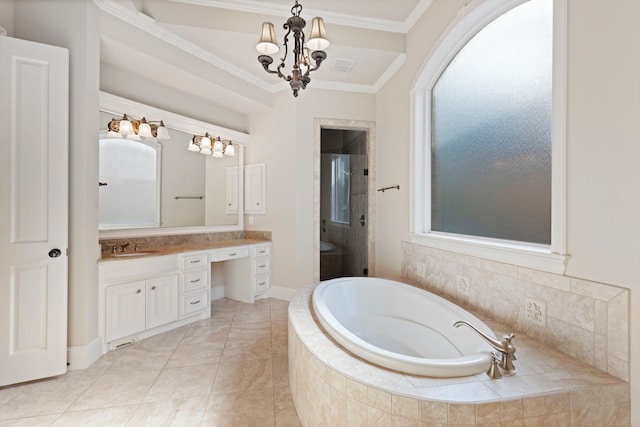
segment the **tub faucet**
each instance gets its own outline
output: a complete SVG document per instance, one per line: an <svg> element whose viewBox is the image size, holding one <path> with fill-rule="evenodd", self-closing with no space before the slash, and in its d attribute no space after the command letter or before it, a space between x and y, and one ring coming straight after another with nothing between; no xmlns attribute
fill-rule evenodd
<svg viewBox="0 0 640 427"><path fill-rule="evenodd" d="M511 341L515 337L514 333L507 335L503 335L503 340L499 341L489 336L471 324L465 321L457 321L452 325L457 328L462 325L464 325L472 329L488 342L491 346L501 353L501 359L499 365L504 372L505 375L515 375L516 368L513 363L516 358L515 353L516 349Z"/></svg>
<svg viewBox="0 0 640 427"><path fill-rule="evenodd" d="M131 242L128 241L120 245L122 253L127 252L127 248L130 246Z"/></svg>

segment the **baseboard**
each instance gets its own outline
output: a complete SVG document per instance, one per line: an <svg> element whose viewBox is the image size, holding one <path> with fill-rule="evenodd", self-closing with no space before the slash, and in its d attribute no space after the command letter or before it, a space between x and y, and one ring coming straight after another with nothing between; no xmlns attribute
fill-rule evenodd
<svg viewBox="0 0 640 427"><path fill-rule="evenodd" d="M101 337L96 337L92 342L84 346L68 347L67 350L67 356L68 370L73 370L86 369L103 355L103 347Z"/></svg>
<svg viewBox="0 0 640 427"><path fill-rule="evenodd" d="M299 289L294 289L285 287L277 286L270 286L270 297L286 301L290 301L298 290Z"/></svg>

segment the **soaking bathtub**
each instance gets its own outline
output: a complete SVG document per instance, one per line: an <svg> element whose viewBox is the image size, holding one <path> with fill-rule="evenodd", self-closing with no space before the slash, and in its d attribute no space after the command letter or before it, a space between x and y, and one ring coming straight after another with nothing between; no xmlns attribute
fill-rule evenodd
<svg viewBox="0 0 640 427"><path fill-rule="evenodd" d="M474 332L466 328L456 328L452 325L459 320L467 321L489 336L495 337L491 329L475 316L458 306L430 292L392 280L361 277L348 277L321 282L314 290L312 299L314 312L325 331L346 349L372 363L404 373L435 377L457 377L477 374L487 370L490 364L492 348Z"/></svg>

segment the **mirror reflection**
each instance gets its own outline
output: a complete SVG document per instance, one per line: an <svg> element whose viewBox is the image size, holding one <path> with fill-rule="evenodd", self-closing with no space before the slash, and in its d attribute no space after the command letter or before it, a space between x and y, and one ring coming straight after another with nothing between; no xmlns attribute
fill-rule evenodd
<svg viewBox="0 0 640 427"><path fill-rule="evenodd" d="M239 221L237 202L240 198L238 180L238 163L241 156L226 156L216 158L187 150L193 135L170 128L170 140L133 140L121 138L107 138L106 130L100 133L99 193L99 230L107 230L166 227L237 225ZM107 123L113 118L111 114L100 112L101 123Z"/></svg>

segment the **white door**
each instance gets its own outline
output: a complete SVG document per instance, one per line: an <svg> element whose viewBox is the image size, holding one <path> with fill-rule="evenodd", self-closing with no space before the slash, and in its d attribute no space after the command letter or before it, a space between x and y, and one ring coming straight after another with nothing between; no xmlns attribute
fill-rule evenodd
<svg viewBox="0 0 640 427"><path fill-rule="evenodd" d="M68 53L66 49L0 36L0 386L66 373L67 361L68 191Z"/></svg>

